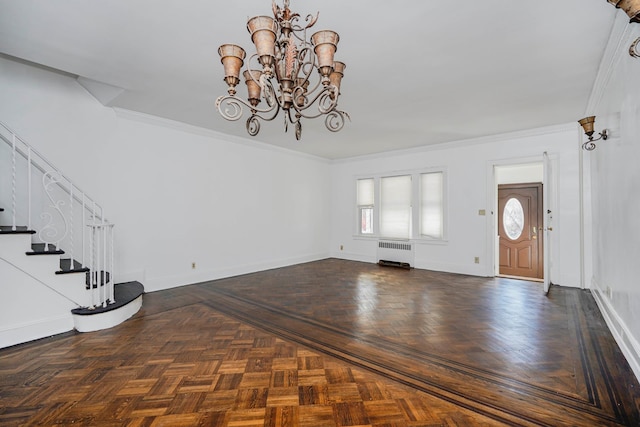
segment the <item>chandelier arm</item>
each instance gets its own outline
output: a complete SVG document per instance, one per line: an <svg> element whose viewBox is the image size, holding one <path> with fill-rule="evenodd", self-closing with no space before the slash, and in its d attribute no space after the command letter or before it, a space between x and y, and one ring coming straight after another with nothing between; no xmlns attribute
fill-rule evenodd
<svg viewBox="0 0 640 427"><path fill-rule="evenodd" d="M305 114L301 111L300 110L296 110L299 115L303 118L308 119L313 119L333 113L333 111L321 113L318 113L314 115L309 115ZM338 110L333 110L336 111Z"/></svg>
<svg viewBox="0 0 640 427"><path fill-rule="evenodd" d="M320 97L319 106L318 104L318 109L322 114L326 114L332 111L337 107L338 97L339 93L336 87L332 85L328 85L328 91L323 93Z"/></svg>
<svg viewBox="0 0 640 427"><path fill-rule="evenodd" d="M243 108L241 104L251 108L251 106L239 98L231 95L225 95L217 98L216 103L216 107L221 116L225 119L231 121L235 121L242 117L243 113ZM225 107L223 110L222 105L225 102Z"/></svg>
<svg viewBox="0 0 640 427"><path fill-rule="evenodd" d="M254 107L246 101L233 95L227 95L221 96L216 100L216 107L221 115L226 119L232 121L238 120L243 114L243 106L245 106L251 110L255 114L260 113L265 114L276 110L275 115L279 111L280 106L277 102L268 108L264 109L261 109ZM220 105L225 102L227 108L224 111ZM232 111L228 110L232 107Z"/></svg>
<svg viewBox="0 0 640 427"><path fill-rule="evenodd" d="M308 14L305 19L306 25L301 24L297 23L301 20L299 15L292 16L289 21L291 28L293 32L302 32L314 26L317 21L319 16L319 12L317 12L315 16L311 14ZM303 41L306 39L300 39L297 34L295 37Z"/></svg>
<svg viewBox="0 0 640 427"><path fill-rule="evenodd" d="M350 118L348 114L342 111L338 110L334 110L326 115L325 124L326 128L332 132L337 132L341 130L344 126L345 122L345 115L350 121Z"/></svg>
<svg viewBox="0 0 640 427"><path fill-rule="evenodd" d="M264 121L271 121L275 119L278 115L280 111L281 106L277 103L275 104L274 104L272 108L268 110L252 110L252 116L254 116ZM261 114L271 113L269 112L273 112L274 113L269 116L264 116Z"/></svg>
<svg viewBox="0 0 640 427"><path fill-rule="evenodd" d="M262 65L259 63L258 58L259 57L257 53L253 53L246 61L246 62L243 67L245 70L249 70L255 67L258 67L255 69L261 69Z"/></svg>
<svg viewBox="0 0 640 427"><path fill-rule="evenodd" d="M337 107L337 97L331 98L331 88L335 88L335 86L329 85L314 97L313 99L302 106L299 106L294 103L294 107L297 112L304 118L311 119L319 117L323 115L327 114L332 111ZM310 115L302 113L309 108L314 105L318 106L318 114ZM328 105L324 106L326 104L326 100L330 101ZM320 101L316 104L316 103L320 98Z"/></svg>
<svg viewBox="0 0 640 427"><path fill-rule="evenodd" d="M322 82L320 78L312 79L312 72L318 68L314 66L314 63L308 61L304 62L300 61L300 64L298 68L298 73L299 79L304 79L303 82L309 82L309 84L313 83L312 87L307 87L306 92L309 93L314 93L318 88Z"/></svg>
<svg viewBox="0 0 640 427"><path fill-rule="evenodd" d="M259 133L260 127L260 123L258 119L259 118L257 115L253 114L247 119L246 125L246 129L249 135L251 136L255 136Z"/></svg>

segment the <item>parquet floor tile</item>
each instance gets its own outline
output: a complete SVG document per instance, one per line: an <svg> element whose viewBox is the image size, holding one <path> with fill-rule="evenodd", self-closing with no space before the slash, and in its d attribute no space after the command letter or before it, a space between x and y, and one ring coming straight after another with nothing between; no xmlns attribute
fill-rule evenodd
<svg viewBox="0 0 640 427"><path fill-rule="evenodd" d="M90 333L68 333L0 351L0 425L199 426L373 426L551 426L638 425L639 386L605 326L588 291L554 287L547 298L536 284L505 279L479 278L423 271L387 269L368 264L328 260L147 294L142 309L134 318L114 328Z"/></svg>

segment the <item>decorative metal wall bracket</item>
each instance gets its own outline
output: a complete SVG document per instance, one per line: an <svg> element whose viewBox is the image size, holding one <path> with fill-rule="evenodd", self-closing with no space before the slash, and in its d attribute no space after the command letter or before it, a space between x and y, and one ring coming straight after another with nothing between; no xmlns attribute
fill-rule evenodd
<svg viewBox="0 0 640 427"><path fill-rule="evenodd" d="M577 122L583 127L584 131L589 140L582 144L582 149L589 151L593 151L596 147L595 141L602 140L607 140L608 136L608 132L606 128L600 133L598 138L593 137L594 132L594 128L595 116L591 116L582 119Z"/></svg>

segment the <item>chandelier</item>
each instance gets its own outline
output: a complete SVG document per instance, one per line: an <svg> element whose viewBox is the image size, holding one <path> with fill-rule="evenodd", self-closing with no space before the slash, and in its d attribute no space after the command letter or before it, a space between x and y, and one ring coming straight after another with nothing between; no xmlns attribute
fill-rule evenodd
<svg viewBox="0 0 640 427"><path fill-rule="evenodd" d="M294 126L296 139L301 139L302 127L301 120L324 117L327 129L336 132L342 129L348 114L337 109L341 80L344 74L345 64L333 59L340 38L336 32L329 30L317 31L307 40L307 32L316 22L319 16L308 15L302 23L299 14L290 12L288 0L284 0L283 10L273 0L272 5L274 18L267 16L257 16L248 20L247 27L256 50L247 62L243 75L247 87L248 95L246 100L237 96L236 87L240 82L240 74L246 54L243 48L234 44L223 44L218 50L225 73L224 79L228 86L228 95L219 96L215 106L224 119L234 121L243 116L243 105L250 110L251 114L246 123L247 132L253 137L260 131L260 120L269 121L274 120L282 110L284 114L284 127L286 132L290 123ZM258 107L263 100L263 106Z"/></svg>

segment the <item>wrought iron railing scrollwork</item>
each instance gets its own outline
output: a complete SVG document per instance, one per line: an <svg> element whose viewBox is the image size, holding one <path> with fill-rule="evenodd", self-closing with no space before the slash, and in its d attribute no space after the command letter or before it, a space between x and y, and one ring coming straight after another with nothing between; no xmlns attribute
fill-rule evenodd
<svg viewBox="0 0 640 427"><path fill-rule="evenodd" d="M41 242L45 243L44 251L49 251L51 245L59 249L60 243L67 235L69 231L69 220L62 210L65 204L65 200L55 198L56 188L60 186L60 180L62 177L55 171L48 171L42 175L42 184L44 192L49 201L48 209L43 211L39 216L45 221L38 231L38 236ZM71 203L69 207L69 218L72 219L73 204ZM71 247L73 245L73 239L69 239Z"/></svg>
<svg viewBox="0 0 640 427"><path fill-rule="evenodd" d="M11 230L16 230L20 225L37 232L34 243L43 243L47 252L53 247L66 253L61 257L69 259L69 269L83 271L87 270L87 291L91 293L91 307L104 306L115 302L114 293L114 241L113 224L106 220L102 206L75 184L55 166L2 122L0 122L0 138L5 144L0 143L0 173L7 176L0 176L0 205L6 208L2 215L10 215ZM0 217L1 222L6 222L6 217Z"/></svg>

